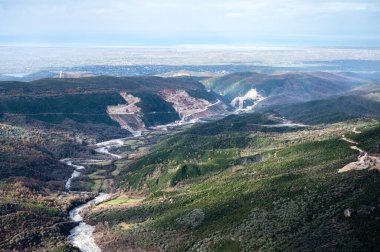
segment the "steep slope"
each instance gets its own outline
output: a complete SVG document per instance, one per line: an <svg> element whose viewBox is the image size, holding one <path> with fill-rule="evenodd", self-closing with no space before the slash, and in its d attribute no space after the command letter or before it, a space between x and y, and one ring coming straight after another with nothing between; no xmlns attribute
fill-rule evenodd
<svg viewBox="0 0 380 252"><path fill-rule="evenodd" d="M248 72L246 73L235 73L202 81L207 88L225 96L231 103L235 107L240 109L250 107L261 107L279 104L287 104L324 98L333 95L344 93L356 86L365 83L364 81L325 72L305 73L302 72L273 75L268 75Z"/></svg>
<svg viewBox="0 0 380 252"><path fill-rule="evenodd" d="M173 104L173 108L177 111L182 121L186 121L195 120L203 118L207 118L213 116L226 114L229 110L229 106L225 104L218 98L204 96L183 90L171 90L165 89L160 92L160 96L168 102Z"/></svg>
<svg viewBox="0 0 380 252"><path fill-rule="evenodd" d="M61 134L63 132L45 132L37 130L30 130L23 128L4 124L0 124L0 174L0 181L12 177L27 177L31 179L43 181L49 184L49 181L62 181L71 174L70 170L57 160L79 150L83 150L83 146L72 136ZM51 183L51 187L63 188L63 183Z"/></svg>
<svg viewBox="0 0 380 252"><path fill-rule="evenodd" d="M212 92L208 92L202 84L189 78L132 77L101 77L66 79L44 79L27 83L15 82L0 82L0 113L2 121L15 123L28 119L33 120L48 127L64 127L68 129L74 127L81 133L90 135L89 128L95 128L94 139L99 140L121 137L129 132L134 134L149 127L171 123L180 120L188 120L182 116L183 105L173 103L181 100L184 93L192 106L198 109L190 119L196 119L218 114L226 113L229 107L219 100L219 96ZM109 133L104 136L104 132Z"/></svg>
<svg viewBox="0 0 380 252"><path fill-rule="evenodd" d="M84 151L84 147L73 135L65 134L65 132L33 130L4 124L0 124L0 220L1 224L0 233L0 251L51 251L55 248L71 249L65 239L69 231L75 224L68 221L67 212L76 197L65 197L60 192L65 189L65 182L72 172L72 168L68 167L61 163L59 159L80 151Z"/></svg>
<svg viewBox="0 0 380 252"><path fill-rule="evenodd" d="M344 134L358 142L360 148L374 152L380 137L380 128L377 122L353 122L314 128L274 127L278 122L260 114L233 115L222 120L195 126L187 131L178 134L157 146L151 153L126 166L121 174L125 178L120 182L125 193L108 204L99 205L89 217L93 225L97 224L96 241L104 251L134 250L195 251L241 251L274 250L290 251L297 250L347 250L370 251L379 250L380 226L379 191L380 174L375 172L359 171L348 173L337 173L346 164L357 159L357 152L349 148L350 144L338 139ZM344 217L344 209L353 208L359 214L349 217ZM356 135L349 135L354 126L361 132L366 126L366 131Z"/></svg>

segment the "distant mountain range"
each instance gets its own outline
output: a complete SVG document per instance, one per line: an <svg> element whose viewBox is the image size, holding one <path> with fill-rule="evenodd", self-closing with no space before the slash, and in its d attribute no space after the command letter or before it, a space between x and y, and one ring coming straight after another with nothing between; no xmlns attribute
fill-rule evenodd
<svg viewBox="0 0 380 252"><path fill-rule="evenodd" d="M190 77L108 77L104 76L76 78L57 78L43 79L30 82L0 82L0 112L1 120L15 122L19 125L26 120L32 120L35 125L40 125L75 129L79 132L87 132L89 127L97 140L118 137L128 132L135 135L149 128L176 123L184 123L214 116L226 115L234 111L271 111L292 120L305 123L315 123L337 121L359 116L378 116L380 86L371 82L376 79L377 74L369 75L348 73L336 74L324 72L307 73L299 72L270 75L252 72L241 72L201 80L203 84Z"/></svg>

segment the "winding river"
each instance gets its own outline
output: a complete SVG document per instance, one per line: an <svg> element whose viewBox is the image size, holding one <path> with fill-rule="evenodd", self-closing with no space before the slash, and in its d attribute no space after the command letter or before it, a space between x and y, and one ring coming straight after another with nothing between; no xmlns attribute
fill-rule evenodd
<svg viewBox="0 0 380 252"><path fill-rule="evenodd" d="M71 243L78 248L83 252L100 252L101 250L97 245L92 237L95 227L88 224L83 221L83 213L88 210L94 206L110 199L110 195L105 193L101 193L92 200L73 209L69 212L69 216L72 221L79 222L79 225L72 229L68 238ZM95 151L99 153L108 155L114 159L118 159L122 158L122 156L114 154L108 151L112 148L124 146L124 139L116 139L96 144L97 149L96 147ZM71 184L73 179L79 177L82 173L85 168L85 166L74 164L72 158L67 158L60 161L65 163L65 164L74 168L74 170L71 176L67 181L65 185L66 189L71 193L75 193L71 191ZM75 192L78 193L87 193L85 192Z"/></svg>
<svg viewBox="0 0 380 252"><path fill-rule="evenodd" d="M71 230L68 239L71 243L73 245L78 248L83 252L98 252L102 250L97 245L92 237L95 227L84 222L84 218L85 212L89 211L94 206L110 199L111 195L104 193L99 193L94 199L75 208L68 213L71 220L80 223L76 227ZM128 141L133 139L138 140L138 146L144 148L153 145L159 140L161 135L166 135L170 132L177 132L185 124L181 122L177 122L171 124L163 125L163 127L152 128L152 131L145 131L143 135L141 131L132 132L133 136L101 142L94 145L94 151L100 154L106 155L110 158L102 160L94 160L86 159L86 162L91 161L104 161L115 160L123 158L125 156L118 155L110 152L112 149L124 146ZM92 192L75 192L71 190L72 180L81 176L82 172L87 168L82 165L83 161L78 159L70 158L65 158L60 161L69 166L75 168L71 176L67 181L65 185L67 191L72 194L90 193ZM130 156L134 156L138 153L140 153L140 148L137 147L129 151L126 157Z"/></svg>
<svg viewBox="0 0 380 252"><path fill-rule="evenodd" d="M81 251L86 252L100 252L101 250L97 245L92 237L95 227L92 226L84 222L81 214L86 210L102 202L107 201L110 197L110 195L104 193L100 193L99 195L92 200L82 205L77 207L70 211L69 215L71 220L81 223L70 231L70 235L68 237L69 241L76 247L78 247Z"/></svg>
<svg viewBox="0 0 380 252"><path fill-rule="evenodd" d="M80 223L76 227L71 230L68 239L72 244L83 252L100 252L101 250L97 245L92 237L95 227L85 223L83 218L84 212L89 211L94 206L110 199L110 195L105 193L101 193L92 200L77 207L71 210L69 214L71 220ZM123 146L128 139L137 139L142 136L141 132L135 132L132 137L128 137L119 139L115 139L95 144L95 152L111 157L107 160L114 160L123 158L122 156L109 152L113 148L118 148ZM85 168L85 166L74 164L75 159L69 158L60 160L65 163L65 164L74 168L74 170L71 176L67 181L65 186L69 193L89 193L87 192L75 192L71 191L71 184L73 179L80 176ZM153 132L163 132L164 135L168 134L169 129L174 132L184 126L186 126L186 123L177 122L175 123L153 128ZM291 126L303 127L306 125L296 125L286 121L285 120L281 126ZM149 134L144 134L144 139L150 139ZM159 139L158 135L155 135L157 141ZM217 117L208 119L216 119ZM193 124L191 120L190 124Z"/></svg>

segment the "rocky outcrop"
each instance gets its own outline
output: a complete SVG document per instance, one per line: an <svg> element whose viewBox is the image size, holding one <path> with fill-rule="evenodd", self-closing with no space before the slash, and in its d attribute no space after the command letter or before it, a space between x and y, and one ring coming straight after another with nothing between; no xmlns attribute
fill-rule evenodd
<svg viewBox="0 0 380 252"><path fill-rule="evenodd" d="M141 108L137 106L137 103L141 101L140 98L134 96L125 92L121 92L120 94L128 104L122 104L114 106L108 106L107 111L108 115L115 121L119 123L121 127L129 131L133 134L138 134L135 132L140 132L144 130L145 126L141 118Z"/></svg>
<svg viewBox="0 0 380 252"><path fill-rule="evenodd" d="M257 104L265 99L265 97L260 94L255 88L253 88L247 92L244 96L240 96L236 97L231 101L231 105L239 110L252 110Z"/></svg>
<svg viewBox="0 0 380 252"><path fill-rule="evenodd" d="M346 172L356 170L376 170L380 172L380 158L377 156L372 156L367 153L367 152L356 146L350 146L350 150L351 149L359 151L359 154L358 159L356 162L352 162L346 165L342 168L338 170L338 173ZM343 141L347 142L351 144L358 144L357 142L347 138L343 135L341 139ZM354 128L353 132L357 134L361 132L356 130L356 128Z"/></svg>
<svg viewBox="0 0 380 252"><path fill-rule="evenodd" d="M351 208L348 208L344 210L344 216L347 218L351 217L355 214L355 210Z"/></svg>
<svg viewBox="0 0 380 252"><path fill-rule="evenodd" d="M160 92L161 96L164 100L173 104L173 108L178 112L182 121L186 121L195 120L208 117L222 114L226 114L228 110L228 106L218 99L213 103L205 99L192 97L189 93L184 90L171 90L165 89Z"/></svg>
<svg viewBox="0 0 380 252"><path fill-rule="evenodd" d="M162 103L156 104L157 100L153 101L149 101L149 99L154 97L143 94L137 94L133 95L122 91L120 94L126 102L126 104L120 104L113 106L107 106L107 114L124 129L126 129L134 135L138 135L142 131L146 130L147 127L154 127L158 128L165 125L168 123L172 124L180 119L179 123L186 122L193 122L203 118L220 115L227 114L230 107L216 97L213 102L212 99L202 98L203 96L208 97L214 97L205 91L199 97L195 97L189 94L186 90L178 89L165 89L158 92L158 98L167 103L167 104L171 108L161 109ZM167 120L155 120L153 124L146 119L153 116L160 117L172 113L180 115ZM142 96L141 98L134 95Z"/></svg>

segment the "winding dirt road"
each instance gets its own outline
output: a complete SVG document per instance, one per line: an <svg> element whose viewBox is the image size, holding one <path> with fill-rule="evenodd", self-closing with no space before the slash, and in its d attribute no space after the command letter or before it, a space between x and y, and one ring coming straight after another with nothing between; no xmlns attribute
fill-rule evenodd
<svg viewBox="0 0 380 252"><path fill-rule="evenodd" d="M351 145L350 148L351 149L359 151L358 161L349 163L342 168L338 170L338 173L341 173L356 170L367 170L365 169L371 170L375 169L379 171L380 173L380 158L375 156L370 156L367 152L360 148L356 146L359 143L349 138L347 138L344 134L340 140L356 145ZM360 134L361 132L356 129L356 127L351 131L356 134Z"/></svg>

